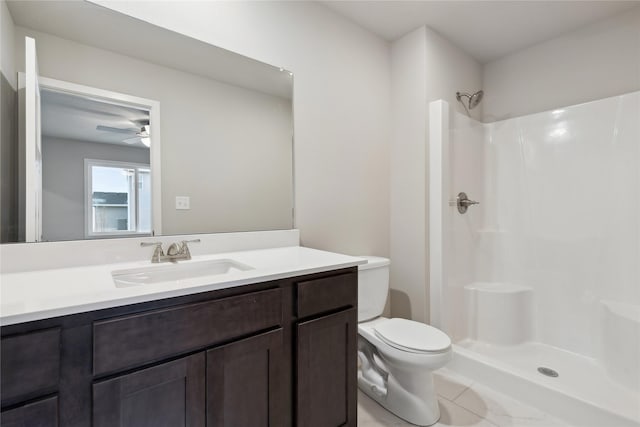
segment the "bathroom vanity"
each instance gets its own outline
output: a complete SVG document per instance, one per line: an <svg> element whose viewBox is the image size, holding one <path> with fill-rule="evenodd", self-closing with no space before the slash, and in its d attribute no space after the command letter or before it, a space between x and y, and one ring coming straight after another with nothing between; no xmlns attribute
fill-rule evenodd
<svg viewBox="0 0 640 427"><path fill-rule="evenodd" d="M296 266L304 256L327 253L299 247L254 251L254 264L261 251L266 259L288 258L288 267L266 269L262 277L259 269L236 273L228 282L179 290L180 295L158 298L167 293L145 294L147 301L123 304L110 301L111 307L16 323L15 315L2 329L1 352L2 426L106 426L156 427L195 426L356 426L357 262L317 264L316 269ZM351 261L358 259L331 254Z"/></svg>

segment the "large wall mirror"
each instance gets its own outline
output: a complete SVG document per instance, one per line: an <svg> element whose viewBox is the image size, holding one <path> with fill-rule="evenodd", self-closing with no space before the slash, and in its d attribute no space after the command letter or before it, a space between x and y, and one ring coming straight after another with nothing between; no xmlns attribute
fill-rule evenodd
<svg viewBox="0 0 640 427"><path fill-rule="evenodd" d="M2 154L0 212L2 243L89 239L115 237L288 229L293 228L293 73L268 65L83 1L2 1Z"/></svg>

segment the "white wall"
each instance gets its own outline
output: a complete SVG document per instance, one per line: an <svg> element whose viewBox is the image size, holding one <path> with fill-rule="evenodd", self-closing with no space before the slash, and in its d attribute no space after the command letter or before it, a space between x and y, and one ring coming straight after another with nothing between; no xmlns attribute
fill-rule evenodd
<svg viewBox="0 0 640 427"><path fill-rule="evenodd" d="M295 150L295 187L296 225L301 231L301 242L307 246L353 254L389 255L389 134L390 130L389 51L387 43L324 7L310 2L151 2L133 2L99 1L103 5L141 19L253 58L291 70L295 73L294 102Z"/></svg>
<svg viewBox="0 0 640 427"><path fill-rule="evenodd" d="M484 121L494 121L557 108L640 90L640 5L631 11L596 23L520 51L485 65L483 86L485 91L484 108Z"/></svg>
<svg viewBox="0 0 640 427"><path fill-rule="evenodd" d="M14 32L15 26L6 4L5 0L0 0L0 67L3 73L15 91L17 89L17 78L14 54Z"/></svg>
<svg viewBox="0 0 640 427"><path fill-rule="evenodd" d="M0 152L0 242L16 241L17 237L18 205L17 193L18 189L17 172L18 162L17 129L17 77L14 56L14 46L13 42L14 24L8 10L6 2L2 0L0 6Z"/></svg>
<svg viewBox="0 0 640 427"><path fill-rule="evenodd" d="M393 129L391 153L391 315L429 322L428 251L428 144L428 103L442 98L459 110L465 111L455 98L456 91L474 92L480 88L482 76L481 66L467 54L424 25L391 44ZM476 116L481 114L481 107L471 112Z"/></svg>
<svg viewBox="0 0 640 427"><path fill-rule="evenodd" d="M149 150L144 148L128 147L111 144L59 139L44 136L42 141L43 171L42 169L43 187L42 207L43 211L43 241L73 240L84 239L85 211L85 170L84 159L95 159L145 164L149 164Z"/></svg>
<svg viewBox="0 0 640 427"><path fill-rule="evenodd" d="M40 75L160 101L162 139L161 144L162 166L162 233L166 234L287 229L292 227L292 113L290 100L226 84L207 78L184 72L20 27L16 27L17 58L23 57L24 35L36 38ZM175 210L175 196L190 196L191 210Z"/></svg>
<svg viewBox="0 0 640 427"><path fill-rule="evenodd" d="M473 93L481 89L483 72L483 67L468 54L432 30L426 27L426 60L427 64L426 85L426 104L441 99L448 102L455 111L466 114L464 108L456 99L456 91ZM481 118L484 106L482 102L478 107L470 111L472 118Z"/></svg>
<svg viewBox="0 0 640 427"><path fill-rule="evenodd" d="M392 43L391 60L392 67L391 80L393 126L391 153L391 228L390 251L392 259L390 273L390 304L391 312L394 316L424 320L426 315L424 302L426 297L425 264L425 252L426 222L424 197L426 184L425 173L426 148L425 139L427 131L425 94L427 69L426 58L426 27L421 27Z"/></svg>

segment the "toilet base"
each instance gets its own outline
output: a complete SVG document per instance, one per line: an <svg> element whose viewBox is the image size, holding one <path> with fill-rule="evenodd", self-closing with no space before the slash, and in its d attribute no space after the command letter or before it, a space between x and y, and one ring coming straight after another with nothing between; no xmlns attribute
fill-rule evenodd
<svg viewBox="0 0 640 427"><path fill-rule="evenodd" d="M452 352L450 347L434 352L423 352L417 353L397 348L386 343L377 337L375 326L389 320L381 317L365 322L361 322L358 326L358 355L359 359L358 372L358 385L361 390L382 406L394 414L410 423L420 426L429 426L434 424L440 419L440 413L437 397L434 386L433 371L442 367L452 358Z"/></svg>
<svg viewBox="0 0 640 427"><path fill-rule="evenodd" d="M420 426L429 426L434 424L440 419L440 412L432 379L430 384L426 384L422 391L419 395L409 392L402 387L393 376L389 375L386 384L386 394L381 393L379 389L371 386L371 383L364 378L360 369L358 375L358 387L367 395L393 414L413 424Z"/></svg>

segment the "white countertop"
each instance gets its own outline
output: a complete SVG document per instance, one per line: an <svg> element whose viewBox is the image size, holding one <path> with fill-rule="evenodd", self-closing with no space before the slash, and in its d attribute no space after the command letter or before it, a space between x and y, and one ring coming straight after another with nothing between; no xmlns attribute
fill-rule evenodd
<svg viewBox="0 0 640 427"><path fill-rule="evenodd" d="M297 246L193 256L192 261L180 261L186 263L219 259L231 259L254 268L249 270L189 279L121 288L116 287L111 275L111 271L144 267L166 267L169 263L153 264L149 261L128 262L2 274L0 286L0 325L7 325L78 313L131 304L233 287L296 276L350 267L366 263L364 259Z"/></svg>

